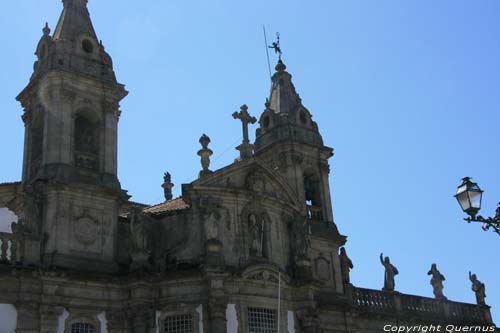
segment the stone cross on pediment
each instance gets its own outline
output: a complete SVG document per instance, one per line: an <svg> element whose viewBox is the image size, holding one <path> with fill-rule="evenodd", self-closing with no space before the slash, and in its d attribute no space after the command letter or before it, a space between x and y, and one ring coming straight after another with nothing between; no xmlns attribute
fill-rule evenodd
<svg viewBox="0 0 500 333"><path fill-rule="evenodd" d="M241 112L234 112L232 116L233 116L234 119L238 119L241 120L242 124L243 132L243 144L249 144L248 124L252 124L256 123L257 119L256 118L251 116L248 112L248 108L245 104L240 107Z"/></svg>

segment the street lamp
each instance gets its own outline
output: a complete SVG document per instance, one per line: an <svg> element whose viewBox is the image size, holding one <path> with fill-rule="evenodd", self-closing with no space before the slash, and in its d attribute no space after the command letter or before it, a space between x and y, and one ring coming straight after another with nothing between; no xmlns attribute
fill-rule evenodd
<svg viewBox="0 0 500 333"><path fill-rule="evenodd" d="M472 222L479 222L483 223L482 229L486 231L492 228L496 233L500 235L500 203L496 210L496 213L494 217L483 218L482 216L477 214L481 208L482 196L483 192L476 183L472 182L470 177L466 177L462 179L462 183L458 187L455 196L460 206L465 213L469 215L469 217L463 219L469 223Z"/></svg>

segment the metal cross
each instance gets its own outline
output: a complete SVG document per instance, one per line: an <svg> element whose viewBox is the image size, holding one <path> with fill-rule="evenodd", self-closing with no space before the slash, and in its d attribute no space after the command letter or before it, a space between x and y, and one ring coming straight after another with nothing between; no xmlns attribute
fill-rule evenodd
<svg viewBox="0 0 500 333"><path fill-rule="evenodd" d="M252 124L256 123L257 119L254 117L250 116L248 112L248 108L245 104L240 107L241 111L239 113L234 111L233 115L232 115L234 119L238 119L241 120L242 124L243 132L243 143L248 145L249 141L248 128L248 124Z"/></svg>

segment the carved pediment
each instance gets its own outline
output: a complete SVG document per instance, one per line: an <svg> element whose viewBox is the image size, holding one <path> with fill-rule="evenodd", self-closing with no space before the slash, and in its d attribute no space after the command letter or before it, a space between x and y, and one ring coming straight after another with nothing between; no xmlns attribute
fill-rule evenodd
<svg viewBox="0 0 500 333"><path fill-rule="evenodd" d="M283 176L259 160L257 159L247 162L241 162L217 171L209 178L199 180L192 185L196 186L222 189L225 191L235 191L244 192L246 195L261 198L266 197L284 201L294 206L300 206L297 200L297 196L287 182Z"/></svg>
<svg viewBox="0 0 500 333"><path fill-rule="evenodd" d="M243 279L265 284L278 284L280 279L282 284L290 284L290 279L288 275L280 271L278 267L270 264L257 264L249 267L242 272L242 277Z"/></svg>

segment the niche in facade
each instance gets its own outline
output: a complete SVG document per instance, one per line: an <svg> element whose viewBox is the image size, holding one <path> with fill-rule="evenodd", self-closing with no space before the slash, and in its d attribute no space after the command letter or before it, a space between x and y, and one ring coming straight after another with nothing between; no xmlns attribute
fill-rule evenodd
<svg viewBox="0 0 500 333"><path fill-rule="evenodd" d="M75 165L82 168L97 170L99 166L99 130L100 126L99 119L91 112L79 112L75 118L74 135L74 151Z"/></svg>

